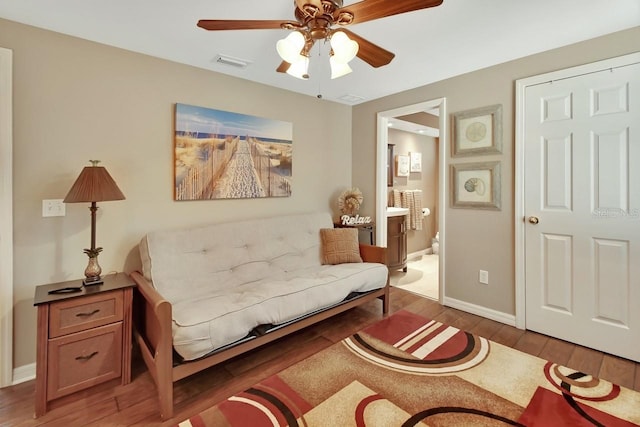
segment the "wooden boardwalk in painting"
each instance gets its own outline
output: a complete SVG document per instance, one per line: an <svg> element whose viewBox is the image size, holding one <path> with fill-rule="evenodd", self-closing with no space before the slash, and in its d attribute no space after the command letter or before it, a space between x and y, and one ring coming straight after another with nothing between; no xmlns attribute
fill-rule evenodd
<svg viewBox="0 0 640 427"><path fill-rule="evenodd" d="M258 177L250 149L249 144L246 140L239 140L234 153L231 157L220 179L215 183L214 194L213 198L247 198L266 197L265 191Z"/></svg>
<svg viewBox="0 0 640 427"><path fill-rule="evenodd" d="M254 137L243 139L236 137L198 139L196 138L182 137L176 147L176 200L194 200L248 198L281 197L291 195L291 144L275 143L266 143Z"/></svg>

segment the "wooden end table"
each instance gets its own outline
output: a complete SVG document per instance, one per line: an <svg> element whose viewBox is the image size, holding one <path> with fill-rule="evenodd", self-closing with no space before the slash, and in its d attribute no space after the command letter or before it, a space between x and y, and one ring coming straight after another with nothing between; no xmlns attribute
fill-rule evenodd
<svg viewBox="0 0 640 427"><path fill-rule="evenodd" d="M365 243L371 245L375 245L375 222L370 222L365 224L345 225L338 221L334 223L334 228L355 228L358 230L359 240L361 243Z"/></svg>
<svg viewBox="0 0 640 427"><path fill-rule="evenodd" d="M132 296L135 283L125 272L103 276L104 284L83 287L81 279L38 286L35 291L34 304L38 309L37 320L37 339L35 416L39 417L47 412L49 402L59 398L120 377L122 386L131 382L132 312ZM58 293L49 292L67 288L76 288L80 290Z"/></svg>

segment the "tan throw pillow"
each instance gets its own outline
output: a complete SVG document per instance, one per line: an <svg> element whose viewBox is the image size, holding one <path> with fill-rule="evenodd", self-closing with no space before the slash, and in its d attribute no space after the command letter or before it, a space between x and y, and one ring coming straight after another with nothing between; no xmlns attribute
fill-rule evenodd
<svg viewBox="0 0 640 427"><path fill-rule="evenodd" d="M322 264L360 263L363 262L359 252L358 231L356 228L334 228L330 229L320 229L322 252Z"/></svg>

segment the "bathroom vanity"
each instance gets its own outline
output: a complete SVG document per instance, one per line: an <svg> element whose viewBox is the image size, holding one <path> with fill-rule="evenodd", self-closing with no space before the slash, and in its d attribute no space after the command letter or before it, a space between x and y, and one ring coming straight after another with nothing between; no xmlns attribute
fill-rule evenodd
<svg viewBox="0 0 640 427"><path fill-rule="evenodd" d="M401 269L407 273L407 242L406 217L409 209L403 208L387 207L387 266L391 269Z"/></svg>

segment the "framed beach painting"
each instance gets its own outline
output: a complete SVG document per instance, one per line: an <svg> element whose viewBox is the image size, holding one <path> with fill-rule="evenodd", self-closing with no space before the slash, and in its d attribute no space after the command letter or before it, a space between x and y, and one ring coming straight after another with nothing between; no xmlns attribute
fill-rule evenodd
<svg viewBox="0 0 640 427"><path fill-rule="evenodd" d="M292 196L292 123L231 112L183 104L176 104L175 117L174 154L175 158L174 183L174 200L187 200L239 199Z"/></svg>
<svg viewBox="0 0 640 427"><path fill-rule="evenodd" d="M502 105L493 105L476 109L453 113L453 132L452 156L458 156L501 153L502 147Z"/></svg>
<svg viewBox="0 0 640 427"><path fill-rule="evenodd" d="M457 208L470 208L500 210L501 206L501 185L500 162L485 162L481 163L451 164L452 194L452 207Z"/></svg>

